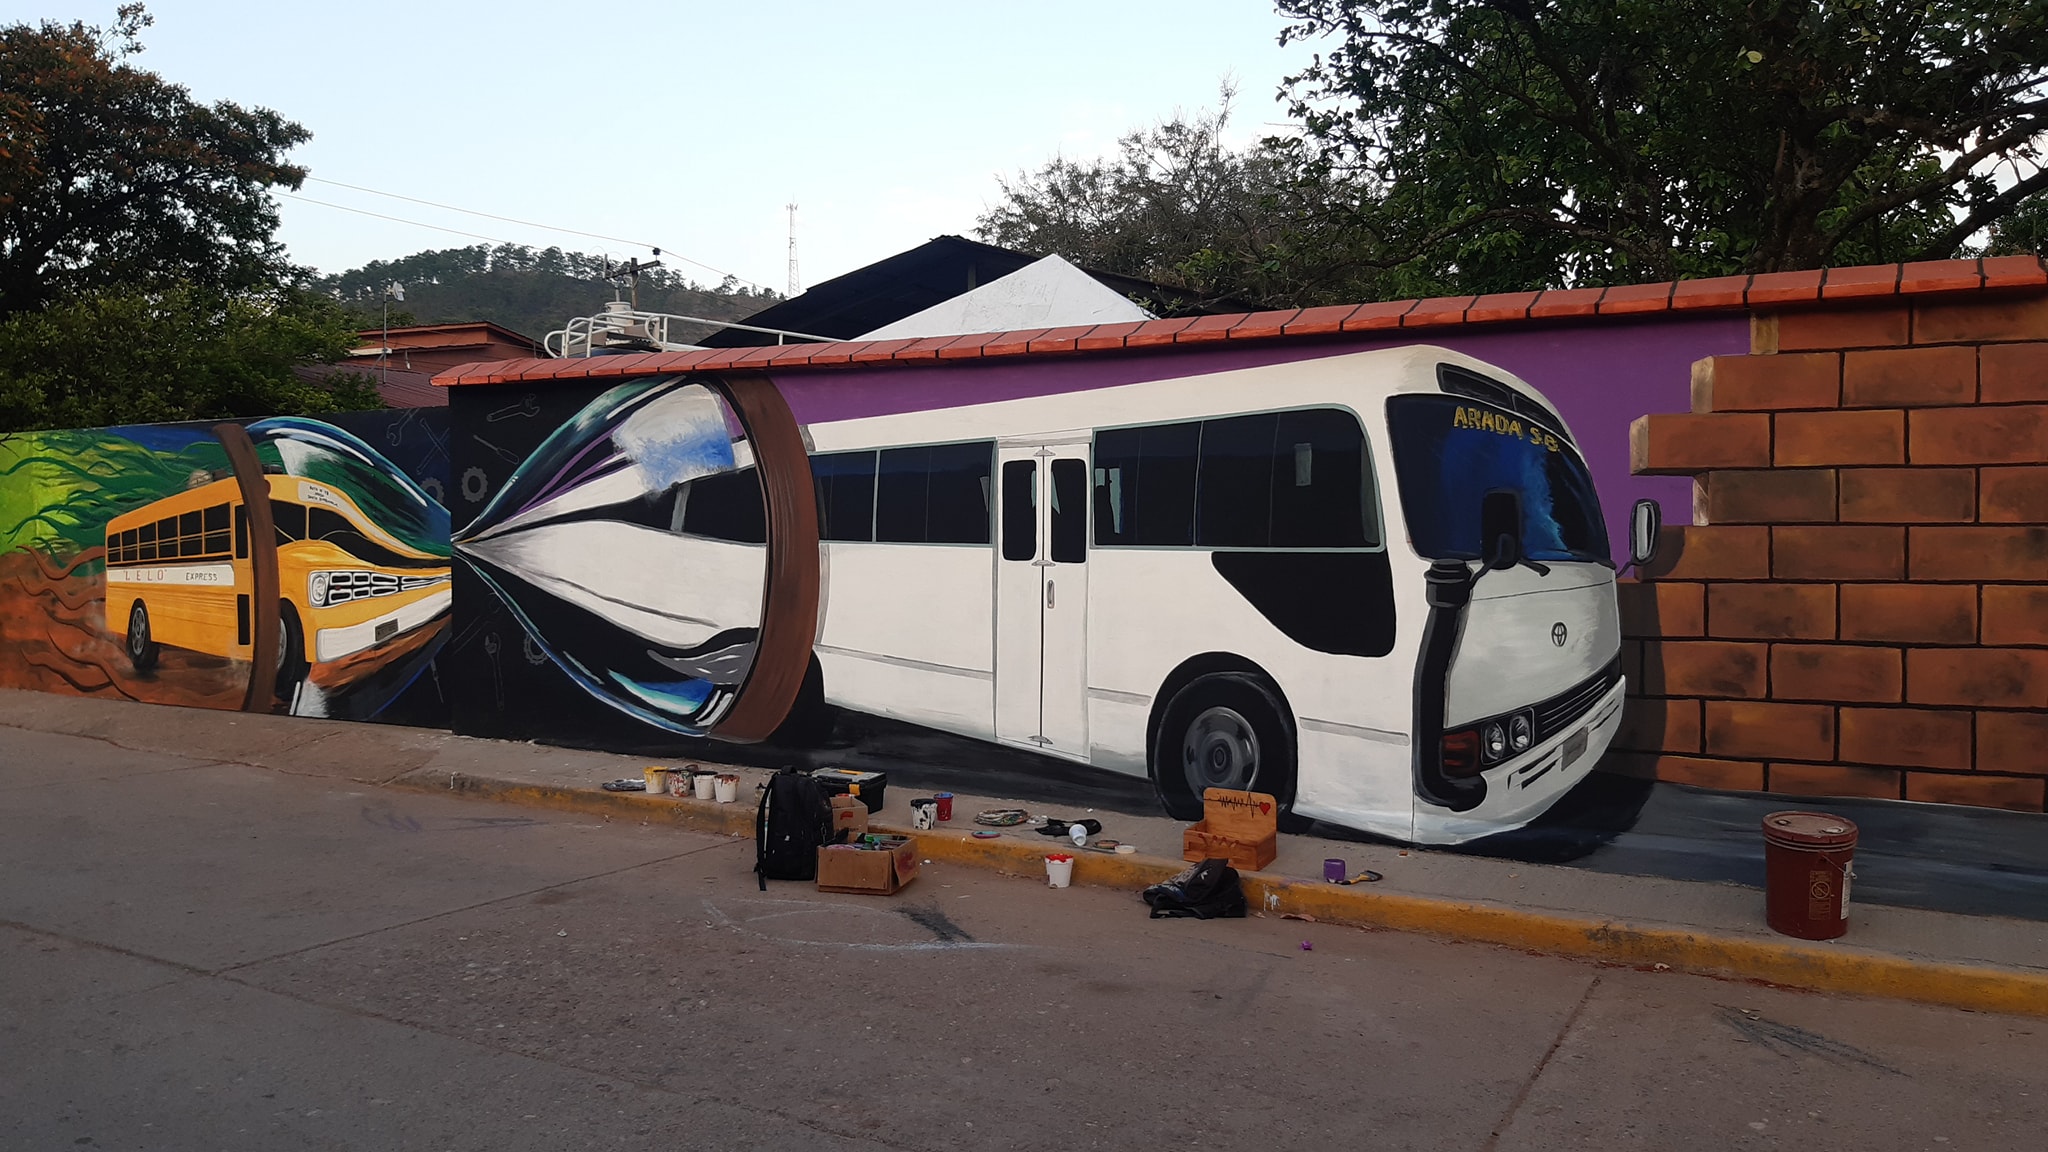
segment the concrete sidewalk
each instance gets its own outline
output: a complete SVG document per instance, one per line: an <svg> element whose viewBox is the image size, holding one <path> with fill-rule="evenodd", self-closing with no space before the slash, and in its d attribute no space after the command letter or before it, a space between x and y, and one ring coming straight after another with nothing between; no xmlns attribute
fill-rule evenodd
<svg viewBox="0 0 2048 1152"><path fill-rule="evenodd" d="M1967 1008L2048 1015L2048 922L1858 904L1845 940L1821 943L1790 940L1764 927L1761 892L1744 886L1671 880L1298 836L1282 836L1279 857L1267 871L1245 878L1254 909L1272 915L1439 934L1641 967L1657 966L1831 992L1880 995ZM727 805L602 791L602 781L640 775L647 758L460 737L439 731L142 705L0 689L0 726L97 738L124 747L406 789L455 793L743 836L752 834L754 784L769 773L741 766L741 803ZM1041 857L1060 843L1024 828L984 841L970 837L972 813L987 807L1018 806L1065 819L1093 816L1104 823L1103 835L1139 847L1138 855L1078 854L1075 882L1137 889L1180 871L1180 823L1167 818L1061 808L961 793L952 826L919 835L924 856L1026 875L1042 874ZM1380 883L1340 886L1319 882L1326 856L1384 874ZM908 831L910 791L892 785L875 823Z"/></svg>

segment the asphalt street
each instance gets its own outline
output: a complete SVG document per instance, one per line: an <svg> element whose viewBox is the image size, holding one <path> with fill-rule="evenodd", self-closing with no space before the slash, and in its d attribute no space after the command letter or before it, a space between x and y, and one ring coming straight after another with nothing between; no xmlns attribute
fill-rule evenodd
<svg viewBox="0 0 2048 1152"><path fill-rule="evenodd" d="M0 729L0 1149L349 1149L1592 1148L2037 1149L2048 1117L2048 1022L1783 990L1295 920L1150 921L1133 895L934 865L897 897L828 896L798 883L755 888L750 845L646 825L372 788L332 779L115 748L91 739Z"/></svg>

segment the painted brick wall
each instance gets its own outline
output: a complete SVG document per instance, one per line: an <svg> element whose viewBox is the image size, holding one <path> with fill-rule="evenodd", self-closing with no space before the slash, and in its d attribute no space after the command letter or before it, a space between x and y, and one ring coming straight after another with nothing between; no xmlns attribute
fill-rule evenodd
<svg viewBox="0 0 2048 1152"><path fill-rule="evenodd" d="M1706 358L1693 366L1691 414L1645 415L1631 429L1631 466L1636 473L1694 476L1694 526L1666 528L1656 566L1621 589L1631 715L1608 767L1686 784L1802 795L1882 797L2040 811L2048 804L2048 294L2036 292L1752 314L1752 355Z"/></svg>

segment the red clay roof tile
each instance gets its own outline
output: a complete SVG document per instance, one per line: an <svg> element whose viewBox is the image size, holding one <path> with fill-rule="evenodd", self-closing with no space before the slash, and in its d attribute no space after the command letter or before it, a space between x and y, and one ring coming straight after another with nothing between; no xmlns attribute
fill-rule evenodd
<svg viewBox="0 0 2048 1152"><path fill-rule="evenodd" d="M1245 314L1204 315L1175 334L1175 344L1226 340L1229 329L1245 318Z"/></svg>
<svg viewBox="0 0 2048 1152"><path fill-rule="evenodd" d="M1467 323L1482 323L1526 319L1529 308L1539 296L1538 292L1497 293L1478 296L1466 310L1464 318Z"/></svg>
<svg viewBox="0 0 2048 1152"><path fill-rule="evenodd" d="M2037 256L2013 257L1760 274L1669 283L1374 303L1001 333L633 354L572 359L486 361L462 365L435 376L432 382L442 387L558 379L596 379L699 370L775 366L790 369L851 363L920 362L1081 351L1110 352L1142 347L1232 339L1324 336L1399 328L1722 308L1759 307L1889 295L1952 294L1984 288L2048 287L2048 269Z"/></svg>
<svg viewBox="0 0 2048 1152"><path fill-rule="evenodd" d="M1819 300L1824 271L1820 270L1799 270L1758 274L1753 277L1747 295L1746 303L1752 307L1762 304L1801 303Z"/></svg>
<svg viewBox="0 0 2048 1152"><path fill-rule="evenodd" d="M1153 320L1142 322L1135 332L1125 338L1124 344L1126 348L1159 346L1173 343L1177 333L1194 323L1195 317Z"/></svg>
<svg viewBox="0 0 2048 1152"><path fill-rule="evenodd" d="M1403 316L1417 306L1418 300L1406 300L1365 304L1354 310L1352 314L1343 321L1341 330L1347 332L1395 328L1399 327Z"/></svg>
<svg viewBox="0 0 2048 1152"><path fill-rule="evenodd" d="M1288 324L1300 315L1301 309L1285 309L1256 312L1244 315L1239 322L1228 330L1228 338L1233 340L1273 338L1284 335Z"/></svg>
<svg viewBox="0 0 2048 1152"><path fill-rule="evenodd" d="M1475 300L1474 296L1423 299L1401 317L1400 324L1401 328L1457 324L1464 324L1466 311Z"/></svg>
<svg viewBox="0 0 2048 1152"><path fill-rule="evenodd" d="M1133 321L1100 325L1076 342L1077 350L1089 351L1124 348L1127 337L1141 328L1146 321Z"/></svg>
<svg viewBox="0 0 2048 1152"><path fill-rule="evenodd" d="M2041 256L1986 257L1981 262L1985 288L1999 288L2029 286L2048 284L2048 271Z"/></svg>
<svg viewBox="0 0 2048 1152"><path fill-rule="evenodd" d="M1882 265L1827 269L1821 292L1822 299L1837 299L1892 295L1896 294L1899 288L1900 265Z"/></svg>
<svg viewBox="0 0 2048 1152"><path fill-rule="evenodd" d="M938 357L942 360L977 358L983 355L984 347L1003 339L1003 333L975 333L963 335L939 350Z"/></svg>
<svg viewBox="0 0 2048 1152"><path fill-rule="evenodd" d="M982 347L984 357L1024 355L1028 352L1030 341L1053 330L1047 328L1037 328L1002 334Z"/></svg>
<svg viewBox="0 0 2048 1152"><path fill-rule="evenodd" d="M1093 330L1097 325L1081 325L1049 329L1028 342L1027 351L1032 354L1075 351L1078 340Z"/></svg>
<svg viewBox="0 0 2048 1152"><path fill-rule="evenodd" d="M1608 287L1598 306L1598 313L1602 315L1619 314L1634 314L1669 311L1674 282L1616 286Z"/></svg>
<svg viewBox="0 0 2048 1152"><path fill-rule="evenodd" d="M1977 259L1909 262L1902 267L1898 283L1898 291L1904 294L1978 289L1982 286L1982 276Z"/></svg>
<svg viewBox="0 0 2048 1152"><path fill-rule="evenodd" d="M1597 314L1599 302L1606 289L1602 288L1586 288L1582 289L1551 290L1543 291L1529 309L1527 318L1532 319L1590 316Z"/></svg>
<svg viewBox="0 0 2048 1152"><path fill-rule="evenodd" d="M1674 310L1741 307L1745 302L1745 293L1751 278L1745 275L1679 281L1673 291L1670 306Z"/></svg>
<svg viewBox="0 0 2048 1152"><path fill-rule="evenodd" d="M1283 326L1286 336L1324 335L1341 332L1343 323L1347 318L1358 310L1359 306L1354 304L1345 304L1305 308Z"/></svg>

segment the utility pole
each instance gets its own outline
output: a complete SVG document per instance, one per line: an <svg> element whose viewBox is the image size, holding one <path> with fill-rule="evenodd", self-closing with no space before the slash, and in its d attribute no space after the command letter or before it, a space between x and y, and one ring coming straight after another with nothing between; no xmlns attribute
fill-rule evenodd
<svg viewBox="0 0 2048 1152"><path fill-rule="evenodd" d="M786 205L788 215L787 297L795 297L801 293L796 237L795 218L798 205L793 202Z"/></svg>

